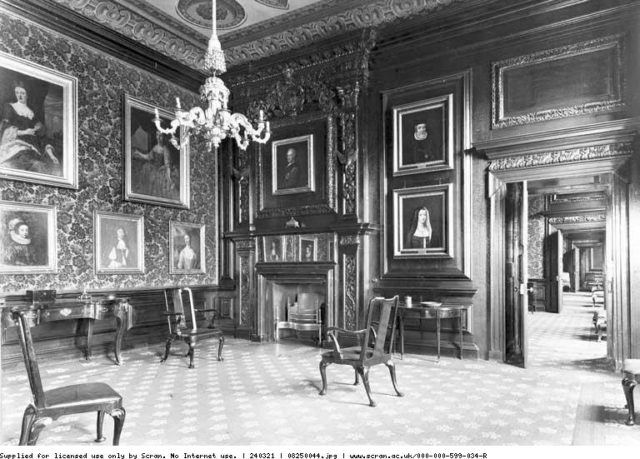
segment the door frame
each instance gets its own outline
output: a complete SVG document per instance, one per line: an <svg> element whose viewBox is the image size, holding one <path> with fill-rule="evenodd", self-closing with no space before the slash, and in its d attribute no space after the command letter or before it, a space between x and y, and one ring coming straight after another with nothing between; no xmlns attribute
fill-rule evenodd
<svg viewBox="0 0 640 459"><path fill-rule="evenodd" d="M505 206L507 195L507 183L571 177L598 176L604 178L608 196L606 212L606 275L605 298L612 299L607 307L608 323L608 335L607 354L618 370L630 350L627 341L631 338L624 333L629 327L629 256L628 203L627 182L620 172L631 157L634 150L635 129L624 122L607 122L587 129L548 133L543 136L530 136L475 144L476 151L482 153L489 162L487 180L487 196L489 200L490 268L489 278L490 282L488 304L489 359L506 361L506 324L505 269L506 261Z"/></svg>

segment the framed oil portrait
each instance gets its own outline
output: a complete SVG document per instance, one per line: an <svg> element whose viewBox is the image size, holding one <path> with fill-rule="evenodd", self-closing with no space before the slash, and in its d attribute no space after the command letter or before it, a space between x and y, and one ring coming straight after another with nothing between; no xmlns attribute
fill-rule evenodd
<svg viewBox="0 0 640 459"><path fill-rule="evenodd" d="M316 238L312 237L300 236L299 243L299 251L298 249L299 257L299 261L304 262L312 262L317 260L317 247Z"/></svg>
<svg viewBox="0 0 640 459"><path fill-rule="evenodd" d="M39 205L5 201L0 201L0 229L1 233L0 242L0 274L17 274L50 273L56 272L57 267L56 211L54 206Z"/></svg>
<svg viewBox="0 0 640 459"><path fill-rule="evenodd" d="M142 215L124 214L96 211L94 215L95 247L95 266L97 274L123 274L144 273L144 221Z"/></svg>
<svg viewBox="0 0 640 459"><path fill-rule="evenodd" d="M169 229L170 235L170 263L169 274L197 274L206 272L205 253L205 225L201 224L183 223L170 221Z"/></svg>
<svg viewBox="0 0 640 459"><path fill-rule="evenodd" d="M283 236L264 236L263 239L264 261L267 262L281 262L286 260L285 251L285 242Z"/></svg>
<svg viewBox="0 0 640 459"><path fill-rule="evenodd" d="M77 132L77 79L52 69L0 52L0 101L2 105L2 119L8 121L0 125L0 178L9 179L75 189L78 187L77 156L78 149Z"/></svg>
<svg viewBox="0 0 640 459"><path fill-rule="evenodd" d="M273 195L281 195L302 193L315 191L313 134L279 140L272 142L272 191Z"/></svg>
<svg viewBox="0 0 640 459"><path fill-rule="evenodd" d="M124 191L125 199L131 201L184 208L190 208L190 173L189 166L190 148L188 137L181 135L177 136L179 140L179 149L169 141L169 136L161 134L156 128L154 122L156 107L148 103L125 94L124 99L125 140L124 145L125 170ZM174 117L168 110L158 109L159 116L166 127Z"/></svg>
<svg viewBox="0 0 640 459"><path fill-rule="evenodd" d="M453 167L453 145L454 141L453 130L453 93L400 105L393 108L393 175L399 175L417 173L434 170L449 169Z"/></svg>
<svg viewBox="0 0 640 459"><path fill-rule="evenodd" d="M447 184L398 189L393 191L394 209L394 257L398 258L425 257L453 257L452 242L453 231L452 224L452 184Z"/></svg>

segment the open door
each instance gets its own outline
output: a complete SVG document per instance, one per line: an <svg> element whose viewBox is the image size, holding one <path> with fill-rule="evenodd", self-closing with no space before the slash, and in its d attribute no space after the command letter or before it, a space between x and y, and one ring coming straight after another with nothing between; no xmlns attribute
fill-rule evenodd
<svg viewBox="0 0 640 459"><path fill-rule="evenodd" d="M549 245L547 250L548 258L548 295L547 312L558 313L562 312L563 285L562 276L563 268L562 264L563 256L563 239L561 231L558 230L548 236Z"/></svg>
<svg viewBox="0 0 640 459"><path fill-rule="evenodd" d="M527 244L528 222L528 205L527 186L526 182L507 183L505 202L505 323L506 328L505 359L507 363L524 367L527 367L527 345L526 326L528 306L527 280Z"/></svg>

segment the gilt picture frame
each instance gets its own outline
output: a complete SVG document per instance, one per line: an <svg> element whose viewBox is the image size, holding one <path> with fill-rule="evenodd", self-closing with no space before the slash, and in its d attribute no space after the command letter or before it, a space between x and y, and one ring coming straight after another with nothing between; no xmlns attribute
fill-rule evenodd
<svg viewBox="0 0 640 459"><path fill-rule="evenodd" d="M171 220L169 227L169 249L170 255L169 274L200 274L206 272L205 241L205 224L184 223Z"/></svg>
<svg viewBox="0 0 640 459"><path fill-rule="evenodd" d="M454 134L454 111L453 94L449 93L438 96L396 106L392 108L393 126L393 175L399 175L412 174L453 168Z"/></svg>
<svg viewBox="0 0 640 459"><path fill-rule="evenodd" d="M136 202L190 209L190 145L188 136L178 133L178 145L174 145L170 140L170 136L158 132L153 121L157 110L163 126L167 126L174 117L172 113L125 93L124 98L124 153L125 163L124 194L125 200Z"/></svg>
<svg viewBox="0 0 640 459"><path fill-rule="evenodd" d="M453 257L453 230L452 226L453 212L452 198L453 184L446 184L397 189L393 191L394 215L394 258L410 258Z"/></svg>
<svg viewBox="0 0 640 459"><path fill-rule="evenodd" d="M285 248L285 241L283 236L263 236L263 257L264 261L269 263L286 261Z"/></svg>
<svg viewBox="0 0 640 459"><path fill-rule="evenodd" d="M6 201L0 201L0 274L22 274L53 273L57 272L57 247L56 210L54 206L40 205Z"/></svg>
<svg viewBox="0 0 640 459"><path fill-rule="evenodd" d="M78 113L77 78L0 51L0 102L3 109L2 118L7 120L0 132L0 178L73 189L78 189ZM29 129L33 133L24 133Z"/></svg>
<svg viewBox="0 0 640 459"><path fill-rule="evenodd" d="M144 217L140 215L95 211L94 216L94 229L95 245L94 249L95 269L97 274L144 274Z"/></svg>
<svg viewBox="0 0 640 459"><path fill-rule="evenodd" d="M278 195L295 194L315 191L314 156L314 143L313 134L300 136L279 140L272 142L272 191L273 195Z"/></svg>
<svg viewBox="0 0 640 459"><path fill-rule="evenodd" d="M299 252L299 262L312 262L317 261L317 241L315 237L304 236L300 236L299 241L298 254Z"/></svg>

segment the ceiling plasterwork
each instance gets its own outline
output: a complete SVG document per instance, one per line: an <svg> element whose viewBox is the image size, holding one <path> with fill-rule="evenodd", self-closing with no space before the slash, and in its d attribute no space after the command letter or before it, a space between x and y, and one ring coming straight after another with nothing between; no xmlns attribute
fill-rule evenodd
<svg viewBox="0 0 640 459"><path fill-rule="evenodd" d="M186 21L196 26L210 28L212 24L212 4L210 0L179 0L176 9L177 13ZM242 6L235 0L217 0L217 19L216 26L219 30L230 29L236 27L244 22L246 18L246 12Z"/></svg>
<svg viewBox="0 0 640 459"><path fill-rule="evenodd" d="M259 3L275 8L283 9L287 9L289 8L289 4L288 0L255 0Z"/></svg>
<svg viewBox="0 0 640 459"><path fill-rule="evenodd" d="M263 21L235 32L229 32L220 36L229 67L297 48L345 32L368 27L376 27L396 20L427 13L441 7L466 1L459 0L376 0L366 3L360 0L326 0L282 14L273 19ZM60 4L179 62L195 69L201 69L208 37L192 29L187 29L183 23L168 16L150 3L143 0L53 0ZM271 6L289 4L284 0L260 0L259 3ZM230 4L236 0L223 0Z"/></svg>

